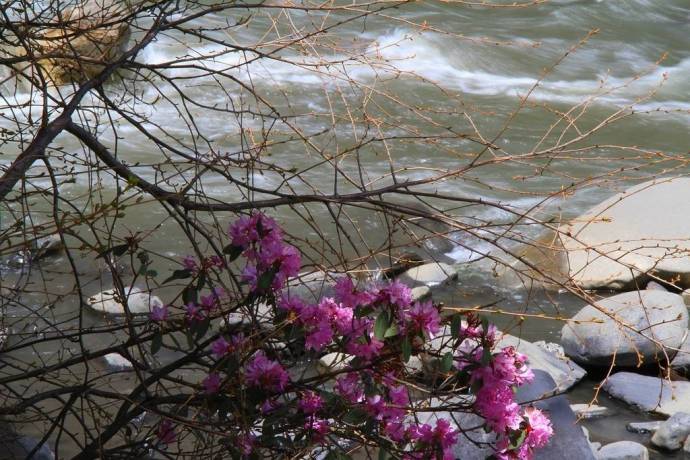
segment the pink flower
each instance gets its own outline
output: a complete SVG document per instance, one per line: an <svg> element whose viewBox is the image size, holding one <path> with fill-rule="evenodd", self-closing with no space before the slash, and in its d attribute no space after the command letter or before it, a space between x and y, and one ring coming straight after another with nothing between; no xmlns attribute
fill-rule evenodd
<svg viewBox="0 0 690 460"><path fill-rule="evenodd" d="M267 399L262 403L261 407L261 411L264 415L268 414L276 409L281 405L277 400Z"/></svg>
<svg viewBox="0 0 690 460"><path fill-rule="evenodd" d="M306 336L305 343L305 348L317 351L320 351L333 340L333 333L330 324L325 317L324 320L309 328L309 331Z"/></svg>
<svg viewBox="0 0 690 460"><path fill-rule="evenodd" d="M283 391L289 380L289 376L282 366L278 362L268 359L262 351L257 353L245 367L245 379L248 384L268 391Z"/></svg>
<svg viewBox="0 0 690 460"><path fill-rule="evenodd" d="M221 383L221 378L219 374L215 373L210 373L203 381L203 385L207 394L213 394L217 393L220 389Z"/></svg>
<svg viewBox="0 0 690 460"><path fill-rule="evenodd" d="M404 440L406 431L404 423L397 421L387 422L384 426L384 431L389 438L395 442L401 442Z"/></svg>
<svg viewBox="0 0 690 460"><path fill-rule="evenodd" d="M509 429L514 430L518 429L522 420L520 413L520 407L514 400L514 395L511 387L495 380L485 380L480 388L477 392L474 407L478 414L485 418L487 425L495 432L500 434L505 432Z"/></svg>
<svg viewBox="0 0 690 460"><path fill-rule="evenodd" d="M358 375L354 373L349 373L344 376L336 379L335 389L344 399L351 403L358 403L363 401L364 397L364 391L360 382Z"/></svg>
<svg viewBox="0 0 690 460"><path fill-rule="evenodd" d="M212 312L219 304L219 297L214 293L205 296L201 296L201 308L207 312Z"/></svg>
<svg viewBox="0 0 690 460"><path fill-rule="evenodd" d="M302 311L305 307L305 303L300 297L296 296L290 296L283 294L277 306L281 309L285 310L289 313L295 314L293 316L299 317Z"/></svg>
<svg viewBox="0 0 690 460"><path fill-rule="evenodd" d="M311 435L313 440L317 442L322 442L329 430L329 425L326 420L310 417L310 419L305 423L304 428L309 431Z"/></svg>
<svg viewBox="0 0 690 460"><path fill-rule="evenodd" d="M164 444L171 444L175 441L176 437L172 421L168 419L163 419L160 423L158 427L156 435L160 442Z"/></svg>
<svg viewBox="0 0 690 460"><path fill-rule="evenodd" d="M376 297L376 295L370 292L357 290L353 282L350 277L346 276L338 279L334 287L335 295L335 299L345 307L353 310L359 306L365 306L370 304Z"/></svg>
<svg viewBox="0 0 690 460"><path fill-rule="evenodd" d="M402 309L407 308L412 304L412 295L411 290L407 285L397 280L395 280L388 285L380 290L380 298L387 303L398 307Z"/></svg>
<svg viewBox="0 0 690 460"><path fill-rule="evenodd" d="M189 322L192 322L204 320L205 318L203 311L194 303L190 303L185 306L186 312L186 317Z"/></svg>
<svg viewBox="0 0 690 460"><path fill-rule="evenodd" d="M240 452L245 456L250 456L254 449L255 438L256 438L253 434L249 433L243 433L238 436L237 440Z"/></svg>
<svg viewBox="0 0 690 460"><path fill-rule="evenodd" d="M323 406L323 402L321 397L317 394L312 391L306 391L298 403L298 408L303 412L308 415L312 415L319 411Z"/></svg>
<svg viewBox="0 0 690 460"><path fill-rule="evenodd" d="M168 306L159 306L155 305L151 310L150 315L150 319L155 322L162 322L166 321L169 315Z"/></svg>
<svg viewBox="0 0 690 460"><path fill-rule="evenodd" d="M220 358L232 352L234 347L222 337L221 336L211 344L211 351L216 357Z"/></svg>
<svg viewBox="0 0 690 460"><path fill-rule="evenodd" d="M403 328L405 331L418 333L432 338L440 329L440 317L437 309L430 300L425 302L417 302L408 310L404 311L403 316Z"/></svg>
<svg viewBox="0 0 690 460"><path fill-rule="evenodd" d="M383 347L384 343L374 337L370 337L369 341L365 340L352 341L347 344L346 351L349 353L366 360L370 360L378 355L380 351Z"/></svg>
<svg viewBox="0 0 690 460"><path fill-rule="evenodd" d="M550 420L538 409L530 406L526 408L524 412L528 423L527 434L525 441L531 448L538 448L543 447L546 445L553 434L553 429Z"/></svg>
<svg viewBox="0 0 690 460"><path fill-rule="evenodd" d="M197 260L194 256L188 255L183 258L182 263L184 268L189 271L194 272L198 271L199 267L197 261Z"/></svg>

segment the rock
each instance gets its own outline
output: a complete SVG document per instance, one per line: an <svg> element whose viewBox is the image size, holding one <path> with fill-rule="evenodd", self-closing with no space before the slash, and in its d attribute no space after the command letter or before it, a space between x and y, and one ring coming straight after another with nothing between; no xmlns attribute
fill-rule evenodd
<svg viewBox="0 0 690 460"><path fill-rule="evenodd" d="M118 371L127 370L133 369L133 365L129 360L118 353L109 353L103 357L109 367L113 369Z"/></svg>
<svg viewBox="0 0 690 460"><path fill-rule="evenodd" d="M434 286L445 283L457 277L457 270L448 264L442 263L430 263L418 266L404 272L399 278L399 280L411 286L421 285Z"/></svg>
<svg viewBox="0 0 690 460"><path fill-rule="evenodd" d="M659 427L662 423L662 421L654 421L650 422L631 422L626 425L626 429L630 432L642 434L654 433Z"/></svg>
<svg viewBox="0 0 690 460"><path fill-rule="evenodd" d="M689 455L690 457L690 435L685 441L683 444L683 451L685 455L686 459Z"/></svg>
<svg viewBox="0 0 690 460"><path fill-rule="evenodd" d="M608 444L604 446L597 452L596 457L597 460L649 460L649 454L647 448L641 444L630 441L620 441L614 443Z"/></svg>
<svg viewBox="0 0 690 460"><path fill-rule="evenodd" d="M681 294L686 304L686 305L690 305L690 289L685 289Z"/></svg>
<svg viewBox="0 0 690 460"><path fill-rule="evenodd" d="M96 76L109 64L121 57L129 38L130 27L125 18L130 11L125 2L90 0L77 7L65 8L51 22L62 23L61 27L41 29L36 32L37 39L32 43L33 53L68 55L65 57L39 60L38 63L55 85L61 85L72 82L82 82Z"/></svg>
<svg viewBox="0 0 690 460"><path fill-rule="evenodd" d="M15 459L27 459L28 455L35 449L39 441L33 438L15 433L4 422L0 427L0 459L14 460ZM54 460L55 456L47 443L43 443L30 458L32 460Z"/></svg>
<svg viewBox="0 0 690 460"><path fill-rule="evenodd" d="M648 291L629 292L613 296L598 302L598 308L591 305L583 308L561 330L561 342L567 355L580 364L599 366L609 366L614 356L616 364L620 366L638 366L638 356L641 355L645 364L663 360L665 357L660 347L650 339L655 339L668 348L667 353L674 354L673 349L679 347L685 337L688 321L687 308L680 296L667 292L652 290ZM602 311L615 316L615 320ZM624 327L621 323L629 326L634 330Z"/></svg>
<svg viewBox="0 0 690 460"><path fill-rule="evenodd" d="M513 346L520 352L527 356L527 364L534 370L541 370L547 372L555 381L559 391L564 392L573 386L578 382L586 375L586 371L578 365L566 357L562 358L555 354L547 351L540 347L527 341L508 334L504 334L498 343L496 348L502 348L508 346Z"/></svg>
<svg viewBox="0 0 690 460"><path fill-rule="evenodd" d="M677 412L661 424L654 434L651 439L652 444L668 450L676 450L681 448L685 439L690 435L690 414L682 412Z"/></svg>
<svg viewBox="0 0 690 460"><path fill-rule="evenodd" d="M321 357L318 362L319 372L323 374L336 371L340 371L346 368L351 360L355 357L344 353L332 352L334 353L329 353Z"/></svg>
<svg viewBox="0 0 690 460"><path fill-rule="evenodd" d="M31 255L32 260L36 260L56 253L62 250L64 247L62 240L59 234L52 234L37 239L32 242Z"/></svg>
<svg viewBox="0 0 690 460"><path fill-rule="evenodd" d="M127 305L130 313L135 315L148 314L154 306L160 307L164 306L159 297L150 294L137 287L124 288L127 293ZM116 298L116 289L109 289L88 298L87 302L90 307L97 311L109 314L118 315L125 315L124 305L119 302Z"/></svg>
<svg viewBox="0 0 690 460"><path fill-rule="evenodd" d="M654 281L650 281L645 288L645 290L650 290L667 291L667 289L662 285Z"/></svg>
<svg viewBox="0 0 690 460"><path fill-rule="evenodd" d="M541 341L533 342L536 346L561 358L565 358L566 356L563 347L559 344L551 342Z"/></svg>
<svg viewBox="0 0 690 460"><path fill-rule="evenodd" d="M421 286L411 289L411 293L413 301L418 301L423 300L427 298L431 295L431 289L427 286Z"/></svg>
<svg viewBox="0 0 690 460"><path fill-rule="evenodd" d="M559 391L566 391L578 382L586 375L586 371L567 357L560 357L526 340L504 333L496 345L497 349L509 346L513 346L520 352L527 356L527 362L531 369L545 370L555 380ZM445 326L441 333L424 346L430 355L443 356L447 351L451 351L453 342L450 326ZM428 359L422 357L422 361L425 367L429 367Z"/></svg>
<svg viewBox="0 0 690 460"><path fill-rule="evenodd" d="M568 460L586 460L595 458L587 438L577 424L577 418L571 409L566 397L562 395L552 396L559 391L557 385L548 373L537 369L535 373L535 379L531 384L518 388L516 395L517 401L521 403L539 400L534 405L548 414L554 430L554 435L545 447L536 451L534 458L538 460L551 460L555 459Z"/></svg>
<svg viewBox="0 0 690 460"><path fill-rule="evenodd" d="M684 381L670 381L655 377L641 375L629 372L619 372L609 377L604 383L603 389L612 396L647 412L652 412L670 416L678 412L690 412L690 382Z"/></svg>
<svg viewBox="0 0 690 460"><path fill-rule="evenodd" d="M685 332L686 337L673 358L671 362L671 368L681 373L686 375L690 374L690 330Z"/></svg>
<svg viewBox="0 0 690 460"><path fill-rule="evenodd" d="M597 451L601 448L601 443L597 442L591 442L589 432L586 427L583 426L581 427L586 438L590 446L592 453L596 456Z"/></svg>
<svg viewBox="0 0 690 460"><path fill-rule="evenodd" d="M686 199L690 191L690 178L679 177L653 180L630 188L597 205L569 224L559 228L562 244L567 253L567 270L570 278L584 289L625 289L640 284L651 274L661 279L670 281L677 286L688 287L690 280L690 256L686 253L690 248L690 201Z"/></svg>
<svg viewBox="0 0 690 460"><path fill-rule="evenodd" d="M571 408L578 418L589 419L603 417L612 415L613 411L607 407L590 404L571 404Z"/></svg>

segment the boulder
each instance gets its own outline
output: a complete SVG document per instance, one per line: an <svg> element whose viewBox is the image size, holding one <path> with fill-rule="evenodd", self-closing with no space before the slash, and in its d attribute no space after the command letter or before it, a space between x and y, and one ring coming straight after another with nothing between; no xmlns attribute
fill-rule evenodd
<svg viewBox="0 0 690 460"><path fill-rule="evenodd" d="M685 332L686 336L672 360L671 363L671 368L677 371L682 374L686 375L690 374L690 330Z"/></svg>
<svg viewBox="0 0 690 460"><path fill-rule="evenodd" d="M534 370L541 370L547 372L556 382L559 391L564 392L581 380L586 374L585 370L565 356L559 356L533 343L515 336L503 333L496 345L496 350L504 347L513 346L520 352L527 356L527 364ZM451 351L453 342L450 326L445 326L441 333L425 345L428 355L422 355L422 361L426 368L430 368L429 356L443 356L447 351Z"/></svg>
<svg viewBox="0 0 690 460"><path fill-rule="evenodd" d="M602 447L596 454L596 460L649 460L649 454L647 449L644 445L631 441L620 441L614 443L608 444Z"/></svg>
<svg viewBox="0 0 690 460"><path fill-rule="evenodd" d="M656 377L646 376L628 372L618 372L607 379L603 385L603 389L613 397L624 401L646 412L652 412L664 415L670 416L678 412L690 412L690 382L684 381L670 381Z"/></svg>
<svg viewBox="0 0 690 460"><path fill-rule="evenodd" d="M613 411L607 407L590 404L571 404L571 408L578 418L587 419L597 418L602 417L613 415Z"/></svg>
<svg viewBox="0 0 690 460"><path fill-rule="evenodd" d="M431 296L431 289L427 286L419 286L412 289L411 290L412 301L419 301L427 299Z"/></svg>
<svg viewBox="0 0 690 460"><path fill-rule="evenodd" d="M37 62L56 86L72 82L83 82L96 76L108 65L122 56L130 34L130 26L126 18L130 10L128 2L89 0L77 6L63 9L50 21L57 27L47 27L36 32L37 38L32 44L33 52L43 54L59 54L63 57L41 59Z"/></svg>
<svg viewBox="0 0 690 460"><path fill-rule="evenodd" d="M137 287L124 288L127 295L127 304L129 312L136 315L144 315L149 313L153 307L162 307L163 304L160 298ZM119 295L115 289L108 289L88 298L87 302L90 307L97 311L114 315L125 315L125 310L124 305L120 302Z"/></svg>
<svg viewBox="0 0 690 460"><path fill-rule="evenodd" d="M616 365L623 366L637 366L641 357L645 364L665 360L662 347L667 347L667 352L672 356L685 338L688 322L688 312L682 298L678 295L662 291L651 290L624 293L599 301L596 307L592 305L584 307L561 330L561 342L567 355L580 364L599 366L609 366L614 356Z"/></svg>
<svg viewBox="0 0 690 460"><path fill-rule="evenodd" d="M538 460L586 460L594 458L589 442L583 431L577 424L577 418L571 409L567 398L562 395L552 396L559 391L554 379L547 373L537 369L535 373L535 378L532 383L519 388L516 394L517 401L521 403L536 401L534 405L549 415L554 431L554 435L545 447L536 451L534 458Z"/></svg>
<svg viewBox="0 0 690 460"><path fill-rule="evenodd" d="M660 421L652 421L650 422L631 422L626 425L626 429L630 432L634 433L645 434L654 433L660 426L664 422Z"/></svg>
<svg viewBox="0 0 690 460"><path fill-rule="evenodd" d="M690 414L682 412L677 412L661 424L654 434L651 439L652 444L668 450L679 450L683 445L683 443L690 433Z"/></svg>
<svg viewBox="0 0 690 460"><path fill-rule="evenodd" d="M457 270L450 265L443 263L429 263L409 269L400 276L399 280L411 286L425 285L430 287L442 284L457 278Z"/></svg>
<svg viewBox="0 0 690 460"><path fill-rule="evenodd" d="M611 197L559 229L562 243L567 255L567 271L571 279L584 289L625 289L640 285L651 275L683 287L690 287L690 238L690 201L686 199L690 192L690 178L678 177L653 180L637 185Z"/></svg>

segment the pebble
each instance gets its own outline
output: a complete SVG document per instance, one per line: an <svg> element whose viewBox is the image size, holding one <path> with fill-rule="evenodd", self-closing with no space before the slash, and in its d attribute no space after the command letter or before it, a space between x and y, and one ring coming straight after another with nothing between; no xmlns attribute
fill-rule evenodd
<svg viewBox="0 0 690 460"><path fill-rule="evenodd" d="M571 408L578 418L589 419L603 417L612 415L613 411L607 407L589 404L571 404Z"/></svg>

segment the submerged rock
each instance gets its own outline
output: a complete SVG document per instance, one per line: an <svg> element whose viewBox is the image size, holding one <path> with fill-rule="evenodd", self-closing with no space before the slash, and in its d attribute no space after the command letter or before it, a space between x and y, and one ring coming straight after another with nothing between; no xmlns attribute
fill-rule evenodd
<svg viewBox="0 0 690 460"><path fill-rule="evenodd" d="M603 389L612 396L634 406L643 411L656 413L670 416L678 412L690 412L690 382L684 381L669 381L657 377L645 376L629 372L619 372L609 377L604 383Z"/></svg>
<svg viewBox="0 0 690 460"><path fill-rule="evenodd" d="M663 422L661 421L654 421L650 422L632 422L627 424L626 427L627 431L635 433L646 434L655 432Z"/></svg>
<svg viewBox="0 0 690 460"><path fill-rule="evenodd" d="M615 355L615 364L622 366L637 366L640 355L646 364L666 359L663 350L655 341L659 342L667 348L666 352L673 355L684 339L688 324L688 312L682 298L678 295L662 291L651 290L623 293L597 302L598 308L591 305L583 308L563 328L561 332L562 344L567 355L580 364L600 366L609 366Z"/></svg>
<svg viewBox="0 0 690 460"><path fill-rule="evenodd" d="M579 418L588 419L603 417L612 415L613 411L607 407L590 404L573 404L570 406L573 411Z"/></svg>
<svg viewBox="0 0 690 460"><path fill-rule="evenodd" d="M411 286L425 285L428 286L436 286L457 278L457 270L450 265L443 263L430 263L418 266L404 272L399 278L399 280Z"/></svg>
<svg viewBox="0 0 690 460"><path fill-rule="evenodd" d="M139 315L148 314L153 307L162 307L163 304L160 298L137 287L124 288L127 295L127 305L128 309L131 314ZM125 308L123 304L119 302L116 289L109 289L88 298L87 302L90 307L97 311L114 315L125 315Z"/></svg>
<svg viewBox="0 0 690 460"><path fill-rule="evenodd" d="M690 414L682 412L677 412L661 424L654 434L651 439L652 444L668 450L677 450L681 448L683 443L690 433Z"/></svg>
<svg viewBox="0 0 690 460"><path fill-rule="evenodd" d="M599 449L596 455L596 460L649 460L649 455L648 450L644 445L631 441L621 441L609 444L608 444Z"/></svg>
<svg viewBox="0 0 690 460"><path fill-rule="evenodd" d="M690 178L680 177L654 180L632 187L606 200L559 229L563 246L567 254L567 271L571 279L584 289L625 289L644 283L644 279L652 275L682 287L690 286L690 238L690 200L686 199L690 192Z"/></svg>

